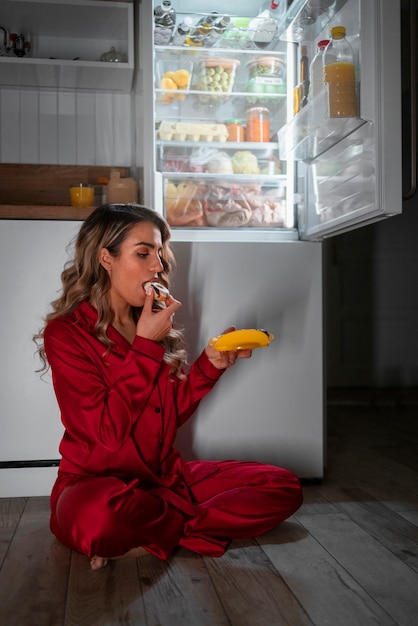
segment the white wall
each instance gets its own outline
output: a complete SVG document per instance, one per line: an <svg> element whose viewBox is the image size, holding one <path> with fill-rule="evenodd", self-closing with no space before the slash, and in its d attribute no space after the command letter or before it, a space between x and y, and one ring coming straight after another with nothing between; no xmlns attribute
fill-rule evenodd
<svg viewBox="0 0 418 626"><path fill-rule="evenodd" d="M121 94L49 90L13 89L0 88L0 162L9 163L63 165L89 165L131 167L133 162L132 101L130 94Z"/></svg>

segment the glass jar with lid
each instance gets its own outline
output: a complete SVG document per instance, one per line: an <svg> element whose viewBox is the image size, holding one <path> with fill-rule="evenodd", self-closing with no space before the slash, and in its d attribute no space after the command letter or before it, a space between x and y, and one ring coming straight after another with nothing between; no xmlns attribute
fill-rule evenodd
<svg viewBox="0 0 418 626"><path fill-rule="evenodd" d="M245 134L244 121L240 119L234 119L229 119L224 122L227 129L228 133L227 141L232 142L241 142L245 141Z"/></svg>
<svg viewBox="0 0 418 626"><path fill-rule="evenodd" d="M246 142L269 142L270 138L270 112L268 108L264 107L252 107L246 110Z"/></svg>

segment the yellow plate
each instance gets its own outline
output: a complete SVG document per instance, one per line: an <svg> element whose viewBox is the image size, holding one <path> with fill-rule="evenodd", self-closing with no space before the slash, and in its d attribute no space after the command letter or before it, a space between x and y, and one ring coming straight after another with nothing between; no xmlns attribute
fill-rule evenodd
<svg viewBox="0 0 418 626"><path fill-rule="evenodd" d="M274 336L266 331L259 329L240 329L213 338L209 341L209 345L219 351L242 350L260 348L268 346L274 339Z"/></svg>

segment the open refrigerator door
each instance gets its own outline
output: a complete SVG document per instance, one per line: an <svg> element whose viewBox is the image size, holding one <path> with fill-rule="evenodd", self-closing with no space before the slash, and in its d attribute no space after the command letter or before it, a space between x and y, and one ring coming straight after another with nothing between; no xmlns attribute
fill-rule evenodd
<svg viewBox="0 0 418 626"><path fill-rule="evenodd" d="M378 0L298 0L278 3L277 15L263 19L259 16L260 2L248 0L227 7L219 0L179 0L171 3L171 24L157 23L163 2L155 0L153 4L142 2L140 13L141 69L144 87L137 109L145 121L137 144L144 147L138 161L144 169L144 200L166 216L176 241L273 241L316 240L401 211L401 133L399 15L398 0L389 3ZM326 83L314 98L309 89L309 74L304 78L308 86L303 104L295 111L295 91L299 89L302 51L309 64L313 59L318 41L329 37L331 28L343 24L355 55L357 109L355 115L334 117L329 113L330 92Z"/></svg>
<svg viewBox="0 0 418 626"><path fill-rule="evenodd" d="M318 42L329 39L333 27L344 25L353 54L356 102L356 111L351 115L332 115L333 95L330 85L326 83L297 113L293 111L287 122L278 132L280 158L287 160L292 159L297 163L298 226L301 239L318 240L400 213L402 209L400 27L400 2L350 0L307 2L299 1L293 3L287 15L287 26L280 38L297 43L296 68L300 60L301 51L304 46L312 59Z"/></svg>

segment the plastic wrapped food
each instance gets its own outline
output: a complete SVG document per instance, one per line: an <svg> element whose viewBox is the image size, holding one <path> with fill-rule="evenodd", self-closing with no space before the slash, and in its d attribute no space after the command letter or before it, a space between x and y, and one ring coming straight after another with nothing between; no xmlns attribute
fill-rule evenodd
<svg viewBox="0 0 418 626"><path fill-rule="evenodd" d="M253 153L249 151L239 151L234 153L232 157L232 165L234 173L243 174L260 174L260 169L258 163L257 157Z"/></svg>

